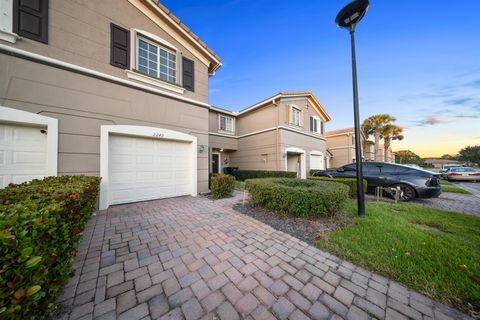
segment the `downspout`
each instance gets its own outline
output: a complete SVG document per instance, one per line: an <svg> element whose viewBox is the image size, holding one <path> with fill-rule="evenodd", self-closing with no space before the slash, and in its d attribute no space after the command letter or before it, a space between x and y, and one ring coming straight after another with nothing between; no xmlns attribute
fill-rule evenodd
<svg viewBox="0 0 480 320"><path fill-rule="evenodd" d="M275 145L276 153L276 170L279 171L281 170L279 165L281 162L281 157L279 153L279 112L278 105L275 101L275 99L272 99L272 103L276 108L276 120L275 118L276 126L276 141Z"/></svg>

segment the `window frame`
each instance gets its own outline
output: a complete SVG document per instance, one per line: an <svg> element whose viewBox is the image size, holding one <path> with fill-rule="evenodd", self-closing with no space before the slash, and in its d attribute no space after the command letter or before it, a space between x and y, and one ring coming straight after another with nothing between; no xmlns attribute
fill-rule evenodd
<svg viewBox="0 0 480 320"><path fill-rule="evenodd" d="M312 116L312 132L316 134L322 134L321 125L321 121L320 117L316 116Z"/></svg>
<svg viewBox="0 0 480 320"><path fill-rule="evenodd" d="M301 127L301 124L302 110L298 107L294 105L291 105L290 108L290 125L297 126L297 127ZM298 122L299 123L295 123L294 120L294 111L298 112L298 118L297 116Z"/></svg>
<svg viewBox="0 0 480 320"><path fill-rule="evenodd" d="M178 85L179 77L179 68L178 59L179 55L177 51L169 47L162 43L155 41L144 35L140 33L135 33L135 70L141 74L170 84ZM157 76L152 75L148 73L141 71L139 67L140 53L139 55L140 47L140 39L148 44L157 48ZM160 78L160 65L160 49L161 49L174 56L175 68L173 69L175 73L174 77L174 81L172 81ZM172 68L167 65L167 71ZM167 74L167 78L171 75Z"/></svg>
<svg viewBox="0 0 480 320"><path fill-rule="evenodd" d="M235 119L234 117L223 114L218 114L218 131L224 133L234 134L235 132ZM225 129L222 129L221 126L221 121L222 117L226 119L225 125ZM228 125L227 124L227 120L230 119L231 121L231 131L227 129Z"/></svg>

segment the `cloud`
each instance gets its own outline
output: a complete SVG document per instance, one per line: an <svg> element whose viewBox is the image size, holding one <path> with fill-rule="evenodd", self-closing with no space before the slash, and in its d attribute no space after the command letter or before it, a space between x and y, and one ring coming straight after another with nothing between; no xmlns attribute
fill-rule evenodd
<svg viewBox="0 0 480 320"><path fill-rule="evenodd" d="M467 83L466 86L477 88L480 88L480 79L478 79Z"/></svg>
<svg viewBox="0 0 480 320"><path fill-rule="evenodd" d="M415 121L416 125L414 126L424 126L435 125L443 123L446 123L451 121L452 120L447 117L446 117L439 115L430 115L423 119L418 121Z"/></svg>
<svg viewBox="0 0 480 320"><path fill-rule="evenodd" d="M456 98L454 99L450 99L443 101L447 104L452 105L463 105L467 104L474 99L470 98Z"/></svg>
<svg viewBox="0 0 480 320"><path fill-rule="evenodd" d="M475 119L480 118L480 115L469 115L459 114L454 117L459 118L463 119L461 118L471 119Z"/></svg>

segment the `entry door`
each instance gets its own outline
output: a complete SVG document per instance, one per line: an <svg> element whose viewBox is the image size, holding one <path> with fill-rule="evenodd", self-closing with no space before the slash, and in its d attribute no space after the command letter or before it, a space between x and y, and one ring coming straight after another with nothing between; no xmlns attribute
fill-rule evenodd
<svg viewBox="0 0 480 320"><path fill-rule="evenodd" d="M171 197L191 194L193 183L193 162L192 149L190 143L167 140L111 135L109 139L109 154L110 204L116 204Z"/></svg>
<svg viewBox="0 0 480 320"><path fill-rule="evenodd" d="M219 173L219 161L220 155L218 154L212 154L212 173Z"/></svg>
<svg viewBox="0 0 480 320"><path fill-rule="evenodd" d="M6 186L10 183L20 183L34 179L41 179L47 175L47 135L46 131L40 128L15 125L4 125L0 124L0 189Z"/></svg>

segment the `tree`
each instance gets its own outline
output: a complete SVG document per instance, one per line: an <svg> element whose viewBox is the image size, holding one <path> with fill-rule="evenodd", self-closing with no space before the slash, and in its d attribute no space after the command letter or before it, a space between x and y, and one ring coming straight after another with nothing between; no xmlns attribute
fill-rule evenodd
<svg viewBox="0 0 480 320"><path fill-rule="evenodd" d="M391 124L388 124L384 126L382 131L381 136L384 140L384 154L386 155L390 147L392 139L393 140L399 140L399 141L404 139L404 136L402 135L403 129L395 125Z"/></svg>
<svg viewBox="0 0 480 320"><path fill-rule="evenodd" d="M455 155L445 154L440 157L443 159L452 160L456 160L458 159L458 155Z"/></svg>
<svg viewBox="0 0 480 320"><path fill-rule="evenodd" d="M403 150L395 152L395 161L396 163L405 164L422 164L423 162L422 158L413 152L409 150Z"/></svg>
<svg viewBox="0 0 480 320"><path fill-rule="evenodd" d="M362 125L362 129L367 139L371 135L373 135L375 140L375 160L380 161L378 153L381 137L385 126L391 124L397 119L387 114L380 114L378 115L374 115L364 120Z"/></svg>
<svg viewBox="0 0 480 320"><path fill-rule="evenodd" d="M473 146L468 146L464 148L459 151L459 160L474 163L478 165L480 164L480 145L477 145Z"/></svg>

